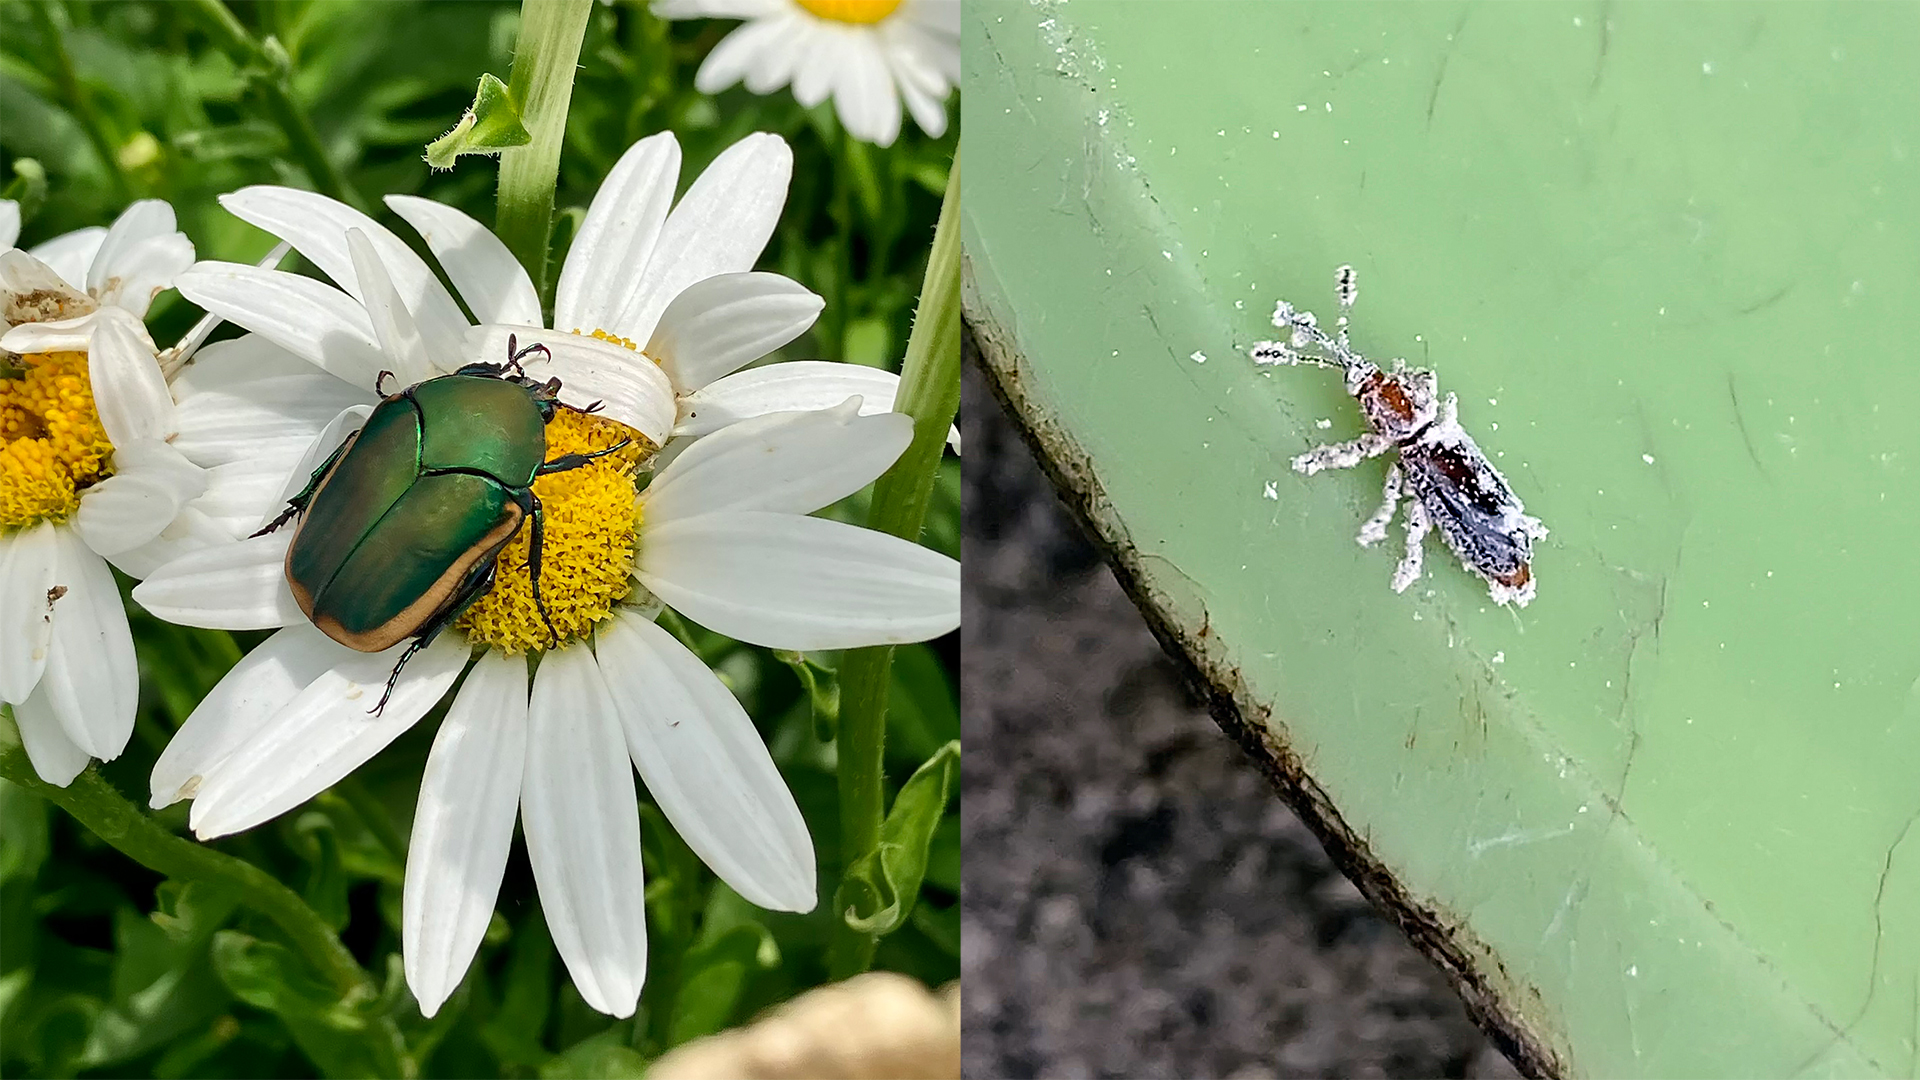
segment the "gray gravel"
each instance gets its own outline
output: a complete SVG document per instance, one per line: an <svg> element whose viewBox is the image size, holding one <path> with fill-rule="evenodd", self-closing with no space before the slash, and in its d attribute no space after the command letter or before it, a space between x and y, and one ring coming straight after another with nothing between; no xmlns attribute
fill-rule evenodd
<svg viewBox="0 0 1920 1080"><path fill-rule="evenodd" d="M1512 1077L1518 1075L1476 1029L1440 973L1333 868L1313 835L1277 798L1265 778L1187 694L1140 617L1057 499L968 359L962 411L965 440L964 711L964 1074L968 1077Z"/></svg>

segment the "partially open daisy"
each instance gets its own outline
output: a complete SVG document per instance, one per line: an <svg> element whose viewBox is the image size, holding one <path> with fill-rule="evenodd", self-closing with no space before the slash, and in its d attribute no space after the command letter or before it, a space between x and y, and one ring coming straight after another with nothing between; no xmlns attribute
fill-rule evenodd
<svg viewBox="0 0 1920 1080"><path fill-rule="evenodd" d="M499 359L509 336L546 345L551 357L526 362L529 376L562 379L562 400L577 406L601 402L603 414L662 444L669 435L698 436L740 419L773 411L824 408L859 394L867 414L890 411L898 376L859 365L798 360L738 370L795 339L812 324L824 304L818 296L781 275L751 271L779 219L792 166L791 150L777 135L753 134L724 151L674 205L673 196L682 156L672 133L641 139L625 153L596 193L559 276L551 334L529 277L496 235L460 211L425 198L389 195L387 204L417 229L481 326L472 326L423 259L391 232L356 210L319 194L280 187L250 187L221 198L233 214L286 240L341 287L297 275L216 261L196 264L178 282L183 295L360 388L371 404L378 372L390 369L401 386L453 370L475 358ZM364 233L415 327L421 346L398 358L382 355L372 321L381 317L346 241L350 229Z"/></svg>
<svg viewBox="0 0 1920 1080"><path fill-rule="evenodd" d="M94 758L110 761L122 751L132 731L139 688L131 633L108 562L138 574L165 546L160 534L205 486L205 472L168 443L176 429L175 410L155 347L141 320L151 302L192 259L192 248L165 201L137 201L109 228L83 228L24 252L11 246L19 228L17 206L0 203L0 303L8 329L0 337L0 698L12 705L29 757L43 780L65 786Z"/></svg>
<svg viewBox="0 0 1920 1080"><path fill-rule="evenodd" d="M369 713L403 645L375 655L353 652L325 637L303 618L281 574L288 536L277 532L189 555L149 576L134 595L151 612L182 624L239 629L282 628L224 677L177 733L152 773L153 806L193 797L190 825L204 839L245 829L291 809L346 775L421 718L458 680L475 648L482 649L435 740L423 780L407 868L403 928L406 975L424 1013L432 1015L459 984L492 913L518 810L549 928L584 1000L619 1017L634 1012L645 971L644 893L632 766L686 842L741 896L771 909L806 911L815 905L814 854L805 823L745 711L702 661L652 620L662 601L707 627L750 644L809 651L926 640L958 626L958 563L913 543L807 514L865 487L910 443L912 422L900 413L863 416L855 399L833 409L765 414L730 426L690 445L636 494L633 471L646 446L535 482L549 514L542 589L564 643L544 653L530 681L525 656L550 640L524 586L499 585L402 671L383 713ZM633 435L613 420L561 412L549 429L549 457ZM302 469L322 458L358 421L350 409L311 448ZM502 578L525 582L524 554L502 556Z"/></svg>
<svg viewBox="0 0 1920 1080"><path fill-rule="evenodd" d="M960 79L959 0L654 0L651 11L665 19L704 17L747 20L712 49L696 75L696 88L710 95L743 80L748 91L765 95L791 83L796 100L810 108L831 97L843 125L857 139L887 147L896 140L902 123L901 100L925 133L938 138L946 129L945 98Z"/></svg>

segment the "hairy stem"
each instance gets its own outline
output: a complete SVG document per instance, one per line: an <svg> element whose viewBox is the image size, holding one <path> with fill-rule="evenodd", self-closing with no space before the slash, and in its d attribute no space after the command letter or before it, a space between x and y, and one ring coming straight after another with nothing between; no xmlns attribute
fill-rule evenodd
<svg viewBox="0 0 1920 1080"><path fill-rule="evenodd" d="M959 223L960 160L956 155L949 177L894 407L914 419L914 439L898 461L876 483L867 526L916 542L922 530L942 452L959 403ZM882 774L888 689L893 649L889 645L847 651L839 667L842 691L838 744L839 768L838 782L844 865L851 865L877 847L884 813ZM877 942L874 935L855 929L839 918L829 965L833 977L844 978L868 969Z"/></svg>
<svg viewBox="0 0 1920 1080"><path fill-rule="evenodd" d="M527 271L544 303L550 296L547 271L557 173L576 66L593 0L523 0L519 33L507 91L532 139L528 145L504 150L500 156L495 231Z"/></svg>

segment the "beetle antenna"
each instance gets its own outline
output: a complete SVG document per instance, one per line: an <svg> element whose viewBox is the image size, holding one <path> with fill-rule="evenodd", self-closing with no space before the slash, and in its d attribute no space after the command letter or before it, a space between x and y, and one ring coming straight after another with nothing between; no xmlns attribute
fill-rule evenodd
<svg viewBox="0 0 1920 1080"><path fill-rule="evenodd" d="M384 382L388 379L393 377L393 372L389 370L383 369L377 373L375 388L378 395L385 397Z"/></svg>
<svg viewBox="0 0 1920 1080"><path fill-rule="evenodd" d="M1339 305L1338 328L1336 341L1342 350L1348 350L1348 335L1350 323L1350 312L1357 298L1356 273L1351 265L1342 265L1336 272L1336 297Z"/></svg>

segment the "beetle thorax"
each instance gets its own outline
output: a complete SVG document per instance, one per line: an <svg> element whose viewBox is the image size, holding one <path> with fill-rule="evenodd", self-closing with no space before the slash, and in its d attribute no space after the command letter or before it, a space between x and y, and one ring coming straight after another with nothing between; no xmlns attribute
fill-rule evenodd
<svg viewBox="0 0 1920 1080"><path fill-rule="evenodd" d="M1424 371L1386 373L1376 370L1362 380L1354 393L1369 424L1376 432L1396 441L1408 440L1437 416L1436 392L1433 377Z"/></svg>
<svg viewBox="0 0 1920 1080"><path fill-rule="evenodd" d="M543 507L545 519L540 591L562 643L584 637L629 593L640 515L634 480L637 465L656 448L644 437L614 420L561 409L546 426L546 459L602 450L630 437L630 446L576 468L539 477L532 486ZM497 557L495 585L472 605L456 624L470 639L512 654L548 648L554 643L535 602L527 563L532 529L523 527Z"/></svg>
<svg viewBox="0 0 1920 1080"><path fill-rule="evenodd" d="M0 527L32 525L42 520L65 520L77 510L82 491L111 475L112 446L104 430L92 394L87 354L81 351L23 355L16 363L20 372L0 377Z"/></svg>

